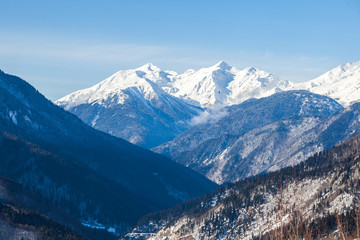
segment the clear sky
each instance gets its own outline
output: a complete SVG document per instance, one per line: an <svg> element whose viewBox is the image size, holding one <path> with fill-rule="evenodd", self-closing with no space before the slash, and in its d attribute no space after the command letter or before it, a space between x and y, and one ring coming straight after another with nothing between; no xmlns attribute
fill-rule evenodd
<svg viewBox="0 0 360 240"><path fill-rule="evenodd" d="M194 0L168 1L106 0L101 1L61 0L42 1L32 0L0 0L0 69L8 73L17 75L28 81L47 97L55 100L73 91L93 85L120 70L138 67L150 61L164 70L174 70L180 73L189 68L197 69L210 66L221 60L240 69L251 66L270 72L281 78L298 82L312 79L338 65L360 60L360 0L288 0L208 1Z"/></svg>

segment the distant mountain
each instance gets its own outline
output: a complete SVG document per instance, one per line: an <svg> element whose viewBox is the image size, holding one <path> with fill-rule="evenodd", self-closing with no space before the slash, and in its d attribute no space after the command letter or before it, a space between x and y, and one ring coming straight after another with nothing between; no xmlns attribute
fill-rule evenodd
<svg viewBox="0 0 360 240"><path fill-rule="evenodd" d="M173 88L167 88L168 92L195 105L211 108L217 108L231 105L238 104L250 98L259 98L269 96L277 92L280 92L289 86L289 82L284 80L280 80L276 78L271 74L252 67L245 68L244 70L239 70L229 65L223 61L221 61L214 66L207 68L203 68L197 71L193 70L187 70L182 74L173 76Z"/></svg>
<svg viewBox="0 0 360 240"><path fill-rule="evenodd" d="M110 77L92 87L75 92L60 99L55 103L80 117L84 122L97 129L125 139L133 143L146 148L153 148L172 140L193 126L203 122L202 120L205 115L211 115L215 112L221 113L214 120L218 120L225 115L220 111L225 107L239 104L249 99L266 97L279 92L290 90L305 90L333 98L346 107L360 100L358 89L360 89L360 62L349 63L338 67L313 80L302 83L294 83L276 78L271 74L253 67L250 67L240 70L221 61L213 66L196 70L188 70L181 74L171 71L163 71L159 68L151 64L147 64L139 68L119 71Z"/></svg>
<svg viewBox="0 0 360 240"><path fill-rule="evenodd" d="M358 101L357 89L360 85L360 62L350 63L338 67L311 81L297 84L278 79L269 73L250 67L243 70L239 70L221 61L212 67L185 71L182 75L171 71L163 71L149 63L139 69L122 71L88 90L82 90L66 97L58 103L79 116L91 125L90 120L98 116L104 121L103 128L95 127L112 134L115 128L123 133L118 135L129 139L141 139L137 136L152 136L140 144L164 155L172 157L178 162L190 167L219 183L235 180L265 171L272 171L282 167L302 161L315 152L327 149L327 139L315 141L319 136L317 132L311 131L326 118L342 108L329 98L321 98L317 95L311 95L294 101L285 97L275 100L287 102L279 105L267 101L257 107L257 99L292 89L304 89L336 99L345 106ZM181 129L172 125L171 129L178 129L175 131L157 128L163 118L152 117L153 121L148 120L140 122L143 117L142 107L120 101L100 112L95 100L109 97L109 91L104 89L127 89L130 85L140 89L144 81L151 86L150 90L156 89L162 90L162 95L176 99L182 103L205 108L180 119L183 124ZM335 144L351 136L351 134L346 134L331 142ZM140 95L144 99L155 94L149 94L143 90ZM131 113L136 122L126 120L127 113ZM89 104L80 105L85 95ZM180 113L184 115L190 108L183 107ZM120 115L116 114L118 107L126 112ZM158 102L169 102L157 97ZM170 122L177 122L174 116ZM246 106L251 106L245 110L240 110ZM72 103L80 104L73 108ZM310 112L315 109L323 112ZM307 136L304 132L311 132Z"/></svg>
<svg viewBox="0 0 360 240"><path fill-rule="evenodd" d="M6 132L1 139L0 143L2 167L0 169L1 175L9 177L23 184L28 190L40 192L43 197L55 203L59 206L66 206L71 213L78 217L91 219L102 216L105 226L109 227L117 224L119 219L126 219L122 225L118 225L116 231L123 231L126 226L134 224L139 216L145 212L152 211L156 208L165 208L213 190L217 186L199 174L168 159L152 152L141 148L122 140L96 130L85 124L74 115L53 104L22 79L0 72L0 128L2 132ZM8 142L12 147L5 146ZM131 206L137 206L136 210ZM100 210L102 205L104 209Z"/></svg>
<svg viewBox="0 0 360 240"><path fill-rule="evenodd" d="M346 107L356 102L360 102L360 61L356 61L358 62L349 63L339 66L333 69L314 79L307 82L295 84L292 88L295 89L304 89L312 92L330 97L334 99L344 106Z"/></svg>
<svg viewBox="0 0 360 240"><path fill-rule="evenodd" d="M95 128L115 136L123 138L133 143L146 148L150 148L159 145L164 142L169 141L189 127L189 121L203 110L193 106L167 93L162 89L171 85L171 77L176 73L170 72L165 72L151 64L147 64L139 68L128 70L120 71L96 85L87 89L80 90L59 99L56 103L79 117L87 124Z"/></svg>
<svg viewBox="0 0 360 240"><path fill-rule="evenodd" d="M239 105L234 105L224 110L228 115L215 122L199 125L190 129L170 142L163 144L153 149L156 152L173 157L177 162L190 167L218 183L229 181L233 182L242 178L260 173L264 171L273 170L305 160L310 155L323 149L315 143L305 149L300 149L305 145L299 143L301 134L315 126L325 119L343 108L340 104L330 98L304 91L288 91L275 94L265 98L248 100Z"/></svg>
<svg viewBox="0 0 360 240"><path fill-rule="evenodd" d="M138 227L124 239L252 239L338 239L355 239L360 236L356 231L356 226L359 222L359 195L360 167L359 163L360 155L360 134L327 151L322 152L295 166L282 169L271 173L254 176L219 188L212 193L182 204L170 209L150 214L139 221Z"/></svg>
<svg viewBox="0 0 360 240"><path fill-rule="evenodd" d="M198 70L189 70L180 75L173 71L163 71L150 63L138 68L120 71L92 87L74 92L56 101L58 105L80 117L87 124L97 129L125 139L133 143L146 148L152 148L171 140L193 125L192 119L204 112L203 107L212 109L240 103L246 99L268 96L276 92L280 92L290 84L286 81L280 81L270 74L252 67L240 71L222 61L211 67Z"/></svg>

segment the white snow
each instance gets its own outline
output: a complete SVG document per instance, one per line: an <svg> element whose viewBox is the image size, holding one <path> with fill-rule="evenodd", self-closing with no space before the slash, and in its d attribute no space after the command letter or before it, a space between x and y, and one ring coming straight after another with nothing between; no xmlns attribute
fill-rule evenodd
<svg viewBox="0 0 360 240"><path fill-rule="evenodd" d="M230 66L222 60L220 62L208 68L204 68L197 70L188 70L181 74L171 71L164 71L150 63L144 65L136 69L124 70L118 72L101 82L89 88L77 91L66 96L55 102L67 109L83 104L101 103L117 95L117 101L113 104L123 104L129 95L123 91L130 88L136 93L143 95L146 100L150 100L160 93L153 88L158 88L171 95L185 100L189 103L196 106L209 107L213 109L217 109L226 106L240 103L250 98L259 98L269 96L276 92L282 91L289 86L290 82L277 79L271 74L255 68L250 67L240 70Z"/></svg>
<svg viewBox="0 0 360 240"><path fill-rule="evenodd" d="M208 68L203 68L197 71L193 70L189 70L180 75L176 75L172 76L173 88L171 94L182 99L186 100L190 103L204 107L219 108L235 104L238 104L250 98L259 98L269 96L274 93L282 90L289 86L289 82L277 79L271 74L252 67L245 68L244 70L239 70L236 68L229 65L223 61L220 62Z"/></svg>
<svg viewBox="0 0 360 240"><path fill-rule="evenodd" d="M345 107L351 105L352 103L360 101L360 61L356 61L358 62L349 63L339 66L310 81L295 84L289 88L294 89L303 89L315 93L328 96L336 100Z"/></svg>
<svg viewBox="0 0 360 240"><path fill-rule="evenodd" d="M288 212L299 211L304 220L312 220L326 215L326 211L319 213L313 210L319 203L329 201L329 213L341 212L352 207L354 196L345 192L337 196L335 191L328 192L319 198L319 193L323 192L331 186L334 188L342 187L336 183L331 185L337 177L336 173L328 175L317 179L308 178L298 182L292 182L284 186L282 196L280 190L275 195L271 192L264 192L265 202L254 208L251 207L247 208L237 209L237 218L232 223L227 218L221 223L225 232L221 233L215 229L212 236L204 235L204 227L206 221L210 215L218 215L224 207L223 202L217 202L215 197L210 201L212 208L199 219L195 219L186 215L179 219L172 225L163 227L156 235L149 238L154 240L161 239L180 239L188 237L191 239L216 239L251 239L255 236L271 231L279 227L281 223L286 224L290 221L291 216ZM235 236L232 231L236 232L241 229L244 223L244 219L248 219L246 230L239 235ZM283 212L277 210L281 204ZM293 206L295 210L291 210Z"/></svg>
<svg viewBox="0 0 360 240"><path fill-rule="evenodd" d="M167 73L162 71L157 67L149 63L136 69L123 70L116 73L99 83L89 88L77 91L66 96L56 101L56 104L62 106L67 110L73 107L83 104L88 104L97 103L101 104L109 99L117 100L111 104L122 104L130 97L128 93L123 91L128 89L134 96L139 95L144 96L138 99L145 99L149 101L157 96L163 92L158 90L160 85L162 87L166 87L170 82L169 76L175 73Z"/></svg>
<svg viewBox="0 0 360 240"><path fill-rule="evenodd" d="M85 220L87 221L82 221L81 223L82 225L92 229L103 229L107 228L102 224L97 222L99 221L95 220Z"/></svg>
<svg viewBox="0 0 360 240"><path fill-rule="evenodd" d="M328 96L338 101L345 107L355 102L360 100L360 61L339 66L320 76L307 82L299 83L294 83L284 80L275 77L271 74L253 67L248 67L242 70L236 68L229 65L222 60L213 66L196 70L190 69L181 74L171 71L164 71L150 63L144 65L136 69L124 70L119 71L103 81L89 88L77 91L66 96L55 102L67 109L86 103L104 103L108 98L117 100L112 104L123 104L129 96L124 90L131 89L136 94L143 95L146 100L150 100L156 97L160 94L159 89L171 95L182 99L193 105L209 108L216 109L231 105L238 104L248 99L266 97L280 91L299 89L307 90L315 93Z"/></svg>
<svg viewBox="0 0 360 240"><path fill-rule="evenodd" d="M14 122L13 123L17 125L18 124L17 119L17 112L15 111L16 112L10 111L9 110L9 115L10 119Z"/></svg>

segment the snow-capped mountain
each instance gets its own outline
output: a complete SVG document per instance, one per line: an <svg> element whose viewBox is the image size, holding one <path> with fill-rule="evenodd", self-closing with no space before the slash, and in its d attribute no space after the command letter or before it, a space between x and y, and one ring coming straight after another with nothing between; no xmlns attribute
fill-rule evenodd
<svg viewBox="0 0 360 240"><path fill-rule="evenodd" d="M87 89L80 90L59 99L56 103L81 118L84 122L97 129L125 139L133 143L146 148L150 148L172 139L189 127L188 123L195 116L202 112L202 109L193 106L180 99L173 96L165 92L162 88L167 89L172 87L171 77L177 74L175 72L163 71L159 68L151 64L147 64L139 68L128 70L120 71L101 82Z"/></svg>
<svg viewBox="0 0 360 240"><path fill-rule="evenodd" d="M330 97L337 101L345 107L350 105L355 102L360 102L360 61L355 62L341 65L310 81L302 83L294 84L293 89L304 89L312 92Z"/></svg>
<svg viewBox="0 0 360 240"><path fill-rule="evenodd" d="M238 104L250 98L257 98L269 96L277 92L279 92L290 86L288 81L276 79L273 75L253 67L249 67L242 70L239 70L229 65L223 61L221 61L215 65L208 68L203 68L197 71L193 70L188 70L183 73L184 74L172 76L173 87L166 89L169 93L185 100L192 104L210 108L217 108L231 105Z"/></svg>
<svg viewBox="0 0 360 240"><path fill-rule="evenodd" d="M124 93L124 90L129 89L135 92L136 91L143 96L144 100L150 101L161 98L164 93L159 91L158 88L170 84L170 76L174 74L170 72L164 72L159 68L150 63L148 63L136 69L124 70L118 72L101 82L89 88L77 91L62 98L57 101L58 104L63 106L66 110L82 104L106 104L107 107L117 104L123 104L130 96ZM156 89L154 87L156 83Z"/></svg>
<svg viewBox="0 0 360 240"><path fill-rule="evenodd" d="M271 95L284 89L289 86L289 82L276 79L273 75L251 67L240 71L222 61L211 67L201 69L197 71L193 70L185 71L182 75L172 71L164 71L150 63L136 69L124 70L118 72L101 82L89 88L77 91L60 99L55 103L81 118L84 122L97 129L125 139L142 147L151 148L171 140L184 131L191 127L192 119L203 112L202 107L218 109L222 107L240 103L250 98L257 98Z"/></svg>

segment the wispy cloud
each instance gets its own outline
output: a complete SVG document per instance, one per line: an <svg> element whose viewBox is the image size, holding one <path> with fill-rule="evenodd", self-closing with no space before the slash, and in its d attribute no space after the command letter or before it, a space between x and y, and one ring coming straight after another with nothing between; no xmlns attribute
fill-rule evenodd
<svg viewBox="0 0 360 240"><path fill-rule="evenodd" d="M193 126L205 124L210 124L214 123L227 116L228 114L229 113L225 110L227 109L221 109L217 110L211 110L202 112L201 114L192 118L190 122L190 125Z"/></svg>
<svg viewBox="0 0 360 240"><path fill-rule="evenodd" d="M88 62L97 61L113 62L120 59L131 61L136 60L140 57L146 56L150 57L157 56L169 53L169 49L165 47L161 46L144 45L134 44L111 43L107 44L101 43L94 43L90 41L80 41L76 39L69 40L59 39L46 36L42 37L17 36L1 33L0 34L0 55L10 55L13 57L26 57L61 60L74 61L81 61Z"/></svg>

